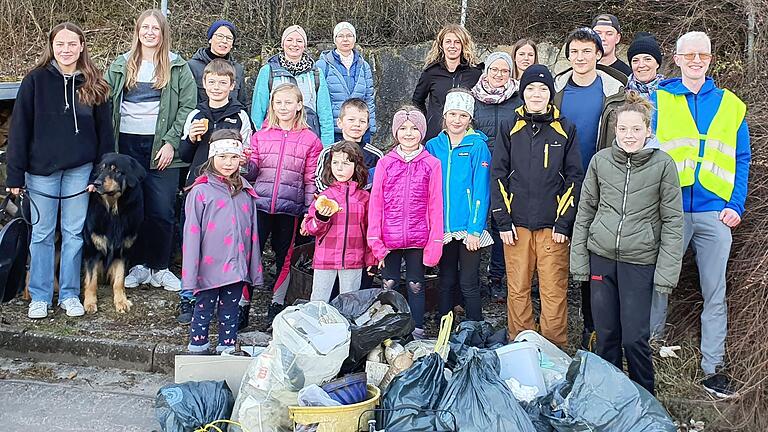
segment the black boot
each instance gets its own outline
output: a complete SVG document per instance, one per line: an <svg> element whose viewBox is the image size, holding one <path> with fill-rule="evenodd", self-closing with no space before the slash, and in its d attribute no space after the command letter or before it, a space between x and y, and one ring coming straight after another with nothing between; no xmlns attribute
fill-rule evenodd
<svg viewBox="0 0 768 432"><path fill-rule="evenodd" d="M239 305L238 326L238 332L248 327L249 323L249 316L251 307L250 303L246 305Z"/></svg>
<svg viewBox="0 0 768 432"><path fill-rule="evenodd" d="M507 291L506 286L504 286L501 278L497 278L491 277L489 280L489 290L491 297L492 301L499 303L506 303L506 293Z"/></svg>

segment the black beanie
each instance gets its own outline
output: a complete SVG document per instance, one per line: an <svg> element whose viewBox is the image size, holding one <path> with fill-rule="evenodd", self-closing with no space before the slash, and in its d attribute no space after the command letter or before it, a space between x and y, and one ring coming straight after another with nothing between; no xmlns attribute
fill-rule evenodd
<svg viewBox="0 0 768 432"><path fill-rule="evenodd" d="M549 102L551 103L555 95L554 86L554 80L549 70L546 66L539 64L535 64L528 67L524 72L520 81L519 93L521 98L525 103L524 94L525 89L530 83L539 82L545 84L548 88L550 92Z"/></svg>
<svg viewBox="0 0 768 432"><path fill-rule="evenodd" d="M635 38L628 48L628 61L631 63L633 57L639 54L647 54L652 56L661 66L663 57L659 46L655 38L652 34L645 32L640 32L636 34Z"/></svg>

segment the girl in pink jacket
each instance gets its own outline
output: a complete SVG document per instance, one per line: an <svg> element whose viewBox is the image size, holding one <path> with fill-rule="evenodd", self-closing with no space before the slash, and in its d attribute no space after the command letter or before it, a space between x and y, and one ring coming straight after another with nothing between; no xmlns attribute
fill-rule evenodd
<svg viewBox="0 0 768 432"><path fill-rule="evenodd" d="M394 114L392 128L395 147L377 163L370 199L368 237L368 242L380 268L384 288L393 289L399 284L401 263L404 258L406 265L406 277L409 304L416 327L413 333L414 338L423 338L424 312L425 307L424 274L425 266L435 267L441 258L443 241L443 202L441 165L439 160L425 151L422 142L428 125L424 116L416 107L406 106Z"/></svg>
<svg viewBox="0 0 768 432"><path fill-rule="evenodd" d="M340 141L330 148L331 158L326 158L321 181L325 184L330 184L310 207L305 226L308 233L316 238L316 243L313 262L313 285L311 299L328 302L337 276L339 280L339 290L342 294L360 289L363 268L378 264L367 245L366 239L369 192L363 189L367 183L368 172L360 146L356 142Z"/></svg>

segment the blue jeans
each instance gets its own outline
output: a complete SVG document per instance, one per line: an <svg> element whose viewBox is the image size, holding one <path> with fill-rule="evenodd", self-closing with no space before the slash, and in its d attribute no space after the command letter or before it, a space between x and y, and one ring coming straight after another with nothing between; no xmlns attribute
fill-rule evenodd
<svg viewBox="0 0 768 432"><path fill-rule="evenodd" d="M46 198L34 192L30 192L30 197L34 204L31 210L31 221L39 220L32 228L30 251L31 258L30 269L29 290L32 301L43 301L52 304L54 290L55 252L54 238L59 212L59 202L61 202L61 235L62 241L59 280L60 289L59 296L59 303L69 298L77 298L80 294L80 276L83 243L82 232L87 212L89 196L87 193L69 199L61 200ZM93 165L89 163L75 168L57 171L45 177L26 173L26 187L54 196L63 196L73 194L84 190L88 184Z"/></svg>

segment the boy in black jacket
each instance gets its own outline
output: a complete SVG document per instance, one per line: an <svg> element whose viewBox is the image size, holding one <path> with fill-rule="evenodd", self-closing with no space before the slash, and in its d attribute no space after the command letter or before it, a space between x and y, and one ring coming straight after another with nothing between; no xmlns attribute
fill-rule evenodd
<svg viewBox="0 0 768 432"><path fill-rule="evenodd" d="M558 346L565 347L567 343L567 298L569 254L568 239L571 235L583 176L579 147L575 140L576 127L562 116L552 102L554 94L553 77L544 65L533 65L526 70L521 79L520 92L525 105L517 109L513 122L505 121L500 124L492 164L491 210L498 225L504 248L508 289L507 304L509 338L513 339L521 331L534 329L531 299L531 283L532 273L535 268L538 274L542 309L540 322L542 335Z"/></svg>

